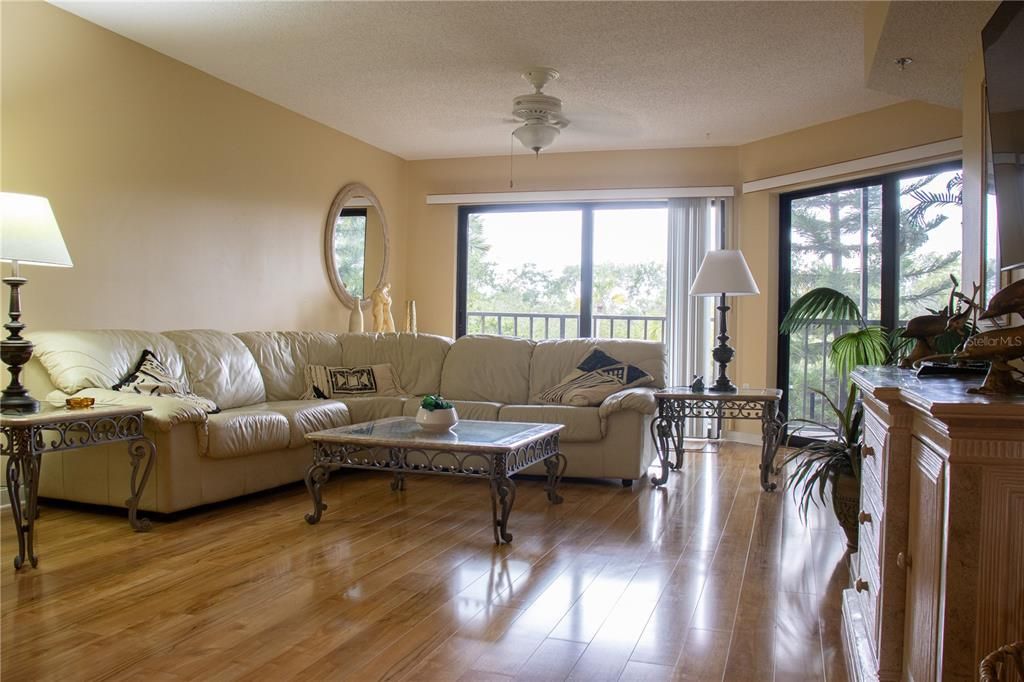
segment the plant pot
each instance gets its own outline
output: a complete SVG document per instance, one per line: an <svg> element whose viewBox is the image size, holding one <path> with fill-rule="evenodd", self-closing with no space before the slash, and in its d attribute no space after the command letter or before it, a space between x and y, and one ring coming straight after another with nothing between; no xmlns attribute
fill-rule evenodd
<svg viewBox="0 0 1024 682"><path fill-rule="evenodd" d="M441 433L450 430L459 420L455 408L430 410L420 407L417 412L415 419L416 423L425 431Z"/></svg>
<svg viewBox="0 0 1024 682"><path fill-rule="evenodd" d="M850 551L856 551L858 547L860 496L860 486L859 481L851 472L832 476L831 481L833 510L847 538L847 546Z"/></svg>

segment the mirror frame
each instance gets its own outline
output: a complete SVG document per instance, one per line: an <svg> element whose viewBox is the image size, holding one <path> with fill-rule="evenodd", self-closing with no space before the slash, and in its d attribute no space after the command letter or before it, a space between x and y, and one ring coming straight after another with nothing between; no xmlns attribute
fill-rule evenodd
<svg viewBox="0 0 1024 682"><path fill-rule="evenodd" d="M370 293L383 285L387 280L389 260L389 234L386 217L377 197L365 184L354 182L342 187L335 197L330 207L324 231L323 249L328 278L335 293L342 303L351 309L368 304L370 300L369 296L357 299L348 291L344 283L340 280L334 261L334 232L337 219L347 202L357 197L365 198L378 212L381 223L383 243L383 254L381 271L376 284Z"/></svg>

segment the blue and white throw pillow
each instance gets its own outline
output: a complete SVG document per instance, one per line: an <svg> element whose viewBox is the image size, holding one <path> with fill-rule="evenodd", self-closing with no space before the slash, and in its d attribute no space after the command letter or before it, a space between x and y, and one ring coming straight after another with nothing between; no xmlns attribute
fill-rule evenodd
<svg viewBox="0 0 1024 682"><path fill-rule="evenodd" d="M654 382L653 377L640 368L618 360L598 348L594 348L573 371L558 384L541 393L538 398L543 402L579 406L598 406L610 395L625 389L644 385Z"/></svg>
<svg viewBox="0 0 1024 682"><path fill-rule="evenodd" d="M215 402L191 392L187 382L174 377L168 368L148 348L142 354L135 368L125 377L111 388L116 391L153 396L170 396L193 404L209 414L221 412Z"/></svg>

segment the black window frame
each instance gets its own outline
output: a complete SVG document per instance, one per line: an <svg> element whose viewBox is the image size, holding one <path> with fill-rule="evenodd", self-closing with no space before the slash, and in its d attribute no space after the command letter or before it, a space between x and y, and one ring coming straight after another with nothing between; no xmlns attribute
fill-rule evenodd
<svg viewBox="0 0 1024 682"><path fill-rule="evenodd" d="M882 186L881 207L881 289L880 324L887 329L895 329L898 321L899 267L899 183L903 178L964 169L962 160L952 160L885 173L843 182L827 184L779 194L779 259L778 320L780 324L790 308L792 276L791 207L793 200L824 194L878 185ZM781 414L789 414L789 364L790 336L778 332L776 385L784 389L780 407ZM793 444L807 443L810 438L793 438Z"/></svg>
<svg viewBox="0 0 1024 682"><path fill-rule="evenodd" d="M468 300L468 221L471 214L495 212L522 212L581 211L580 296L579 325L580 338L593 336L593 304L592 297L593 277L594 211L601 210L657 208L667 208L668 200L630 201L563 202L471 205L458 206L456 290L456 338L465 336L468 323L467 306Z"/></svg>

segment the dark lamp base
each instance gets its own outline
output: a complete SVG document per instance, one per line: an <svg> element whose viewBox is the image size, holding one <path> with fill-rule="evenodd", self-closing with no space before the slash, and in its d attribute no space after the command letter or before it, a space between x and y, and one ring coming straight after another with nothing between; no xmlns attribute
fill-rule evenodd
<svg viewBox="0 0 1024 682"><path fill-rule="evenodd" d="M3 396L0 400L0 412L11 415L32 414L39 412L40 408L40 402L28 395L23 396Z"/></svg>

